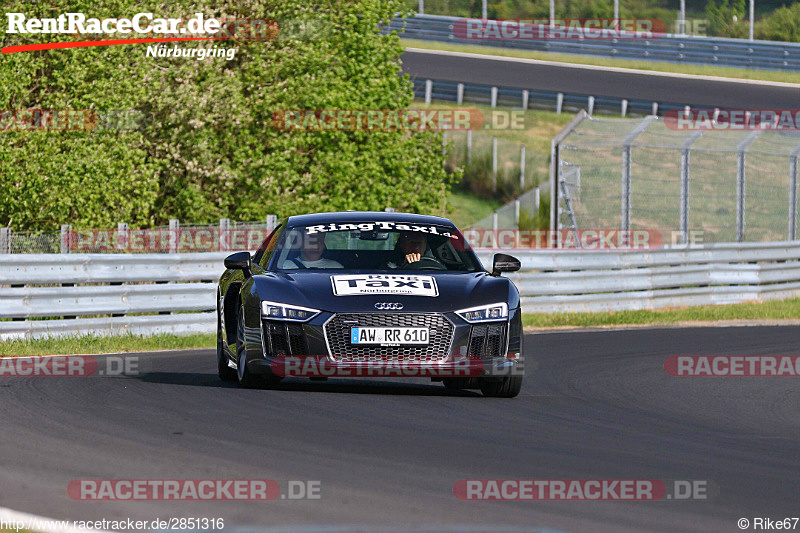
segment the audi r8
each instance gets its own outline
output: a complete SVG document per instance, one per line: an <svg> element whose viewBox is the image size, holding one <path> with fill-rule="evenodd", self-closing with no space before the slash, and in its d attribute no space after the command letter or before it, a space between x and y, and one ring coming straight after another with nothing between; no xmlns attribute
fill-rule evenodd
<svg viewBox="0 0 800 533"><path fill-rule="evenodd" d="M479 389L484 396L515 397L522 386L522 330L519 292L513 283L500 274L520 269L519 260L504 254L495 254L491 270L486 270L460 231L446 218L389 212L341 212L292 216L280 223L253 255L243 250L225 258L225 271L220 278L217 305L217 360L219 377L246 387L275 386L283 377L294 376L323 380L332 377L429 377L452 389Z"/></svg>

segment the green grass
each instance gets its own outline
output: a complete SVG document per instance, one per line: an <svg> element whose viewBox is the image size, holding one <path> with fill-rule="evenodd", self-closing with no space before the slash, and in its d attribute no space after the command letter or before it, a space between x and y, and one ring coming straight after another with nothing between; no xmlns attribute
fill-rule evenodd
<svg viewBox="0 0 800 533"><path fill-rule="evenodd" d="M661 62L618 59L599 57L531 51L476 45L455 44L407 39L401 39L403 46L408 47L513 57L578 64L635 69L663 72L745 79L794 83L800 83L800 73L703 65L692 65Z"/></svg>
<svg viewBox="0 0 800 533"><path fill-rule="evenodd" d="M497 200L480 198L467 192L455 190L451 192L448 198L448 216L458 228L463 228L489 215L503 204Z"/></svg>
<svg viewBox="0 0 800 533"><path fill-rule="evenodd" d="M800 299L788 299L757 303L746 303L716 306L712 305L659 310L621 311L615 312L583 313L523 314L523 326L541 328L646 325L673 325L691 322L703 323L711 321L800 319Z"/></svg>
<svg viewBox="0 0 800 533"><path fill-rule="evenodd" d="M145 336L128 334L115 336L101 336L93 335L62 337L0 341L0 357L7 356L33 356L44 355L118 353L148 351L200 348L210 348L215 346L216 338L214 334L198 334L183 336L164 334Z"/></svg>

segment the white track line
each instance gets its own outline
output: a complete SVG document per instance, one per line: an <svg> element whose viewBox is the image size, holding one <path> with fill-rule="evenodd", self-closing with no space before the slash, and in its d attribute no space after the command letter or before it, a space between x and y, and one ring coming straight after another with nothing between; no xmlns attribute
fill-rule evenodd
<svg viewBox="0 0 800 533"><path fill-rule="evenodd" d="M653 76L710 81L739 84L794 88L800 88L800 83L777 82L771 81L730 78L704 75L698 75L664 72L627 68L568 63L553 61L472 53L425 49L406 47L406 51L417 53L499 61L579 69Z"/></svg>
<svg viewBox="0 0 800 533"><path fill-rule="evenodd" d="M59 523L73 523L73 521L64 521L21 512L6 508L0 507L0 521L8 525L8 523L19 523L23 524L25 528L29 528L33 531L44 533L87 533L87 530L70 527L58 527ZM90 530L94 533L109 533L101 530Z"/></svg>

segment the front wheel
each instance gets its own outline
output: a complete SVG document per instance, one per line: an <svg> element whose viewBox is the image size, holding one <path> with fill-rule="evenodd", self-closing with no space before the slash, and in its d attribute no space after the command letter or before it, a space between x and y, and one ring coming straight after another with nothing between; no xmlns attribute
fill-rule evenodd
<svg viewBox="0 0 800 533"><path fill-rule="evenodd" d="M217 326L217 352L218 374L219 378L223 381L227 381L228 382L237 380L237 372L228 364L229 360L228 356L224 352L219 313L217 316L218 321Z"/></svg>
<svg viewBox="0 0 800 533"><path fill-rule="evenodd" d="M501 378L483 378L480 388L483 395L487 397L514 398L520 393L523 376L508 376Z"/></svg>
<svg viewBox="0 0 800 533"><path fill-rule="evenodd" d="M244 332L244 307L242 306L240 310L240 314L237 326L237 339L236 343L237 357L237 377L239 384L242 388L258 388L261 384L260 377L250 372L247 366Z"/></svg>

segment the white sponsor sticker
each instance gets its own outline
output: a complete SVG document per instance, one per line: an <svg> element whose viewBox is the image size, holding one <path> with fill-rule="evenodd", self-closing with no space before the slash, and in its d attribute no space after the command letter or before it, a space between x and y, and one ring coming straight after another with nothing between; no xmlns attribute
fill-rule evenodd
<svg viewBox="0 0 800 533"><path fill-rule="evenodd" d="M305 229L308 235L319 233L338 231L362 231L366 232L377 231L389 231L416 232L442 236L453 239L458 239L458 235L452 232L452 228L444 226L409 224L400 223L391 221L378 221L376 222L346 223L335 223L307 226Z"/></svg>
<svg viewBox="0 0 800 533"><path fill-rule="evenodd" d="M383 274L372 274L370 275L337 275L331 276L334 295L340 296L353 295L385 294L400 295L427 296L438 297L438 289L435 278L431 276Z"/></svg>

